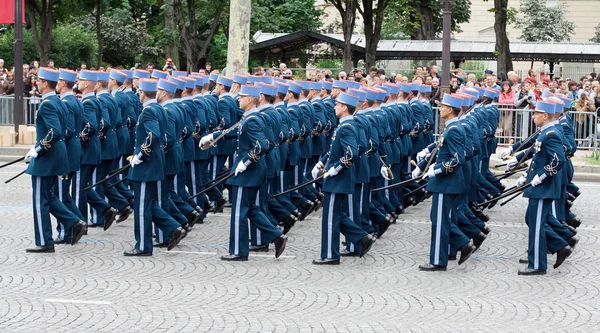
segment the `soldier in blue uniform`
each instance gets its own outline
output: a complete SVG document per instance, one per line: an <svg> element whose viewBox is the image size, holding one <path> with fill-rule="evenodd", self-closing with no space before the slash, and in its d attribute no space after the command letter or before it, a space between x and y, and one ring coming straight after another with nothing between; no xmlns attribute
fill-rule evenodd
<svg viewBox="0 0 600 333"><path fill-rule="evenodd" d="M57 84L56 89L60 96L62 102L66 108L67 120L64 135L67 152L69 167L69 174L59 177L58 184L58 194L59 198L70 211L78 216L79 220L85 220L76 204L79 194L83 188L81 184L73 184L75 187L73 193L76 197L74 201L71 194L71 180L74 179L80 168L83 153L80 138L80 134L83 129L83 116L84 111L81 102L73 95L73 87L77 79L77 73L74 71L59 69L59 80ZM71 233L59 222L57 228L58 237L54 241L55 244L63 244L71 242Z"/></svg>
<svg viewBox="0 0 600 333"><path fill-rule="evenodd" d="M320 258L314 260L312 264L338 265L340 261L339 238L341 232L350 243L360 244L360 257L364 256L370 249L375 239L349 218L350 206L348 196L355 192L355 164L359 158L358 145L358 130L352 116L358 103L358 96L342 93L336 99L336 114L340 119L340 123L333 135L331 146L328 153L320 159L320 163L316 167L325 171L323 187L324 194L323 205L321 251Z"/></svg>
<svg viewBox="0 0 600 333"><path fill-rule="evenodd" d="M159 204L164 211L179 223L186 232L190 232L190 224L195 222L192 216L192 222L188 220L183 212L176 206L175 201L182 201L175 191L174 179L180 169L184 167L183 162L183 151L179 137L183 127L183 121L180 110L175 104L174 96L177 89L177 83L163 79L160 79L157 84L157 101L161 106L159 115L166 125L165 130L164 142L162 147L165 155L164 171L165 179L158 182ZM155 226L156 238L157 242L152 246L159 247L164 247L169 245L169 235L162 232L158 226ZM197 214L191 207L188 209ZM170 79L175 80L172 76Z"/></svg>
<svg viewBox="0 0 600 333"><path fill-rule="evenodd" d="M157 81L152 79L140 79L139 83L140 97L143 107L137 123L134 153L130 161L131 166L128 175L134 194L134 231L136 243L134 248L124 252L124 256L151 256L153 248L152 235L152 221L156 224L165 235L169 235L168 251L174 248L186 235L186 231L171 217L162 209L160 203L163 198L158 186L159 182L165 179L164 171L165 167L165 156L163 148L167 124L162 114L161 106L156 102Z"/></svg>
<svg viewBox="0 0 600 333"><path fill-rule="evenodd" d="M260 87L242 86L240 92L240 107L244 112L241 123L236 134L230 135L236 131L229 132L229 137L237 136L237 145L232 166L236 175L226 181L232 188L232 208L230 232L229 254L221 257L222 260L231 261L247 261L249 252L248 219L261 233L261 237L264 243L275 243L275 258L279 257L285 249L287 238L277 227L273 225L261 211L257 204L257 197L259 188L266 180L266 163L263 157L267 148L266 140L263 133L264 125L256 107L260 96ZM221 135L220 131L216 131L215 136Z"/></svg>
<svg viewBox="0 0 600 333"><path fill-rule="evenodd" d="M439 144L436 163L430 166L425 175L429 180L427 184L427 191L433 194L433 199L431 211L432 231L431 235L430 258L429 263L420 265L419 269L425 271L445 271L448 263L448 252L449 248L460 249L461 253L459 264L464 263L476 248L470 244L469 238L462 233L457 226L456 220L457 212L457 201L458 195L466 191L466 187L463 166L465 162L465 131L458 121L458 116L464 102L459 98L445 94L440 107L440 117L445 123L445 129Z"/></svg>
<svg viewBox="0 0 600 333"><path fill-rule="evenodd" d="M107 177L110 171L118 168L119 150L119 142L116 131L121 125L121 112L118 104L116 100L108 91L108 85L111 78L109 73L99 72L96 87L96 95L102 109L102 116L100 124L101 162L97 167L95 171L95 181L99 181ZM102 201L108 198L108 204L118 210L118 217L116 221L118 223L126 220L133 211L129 203L112 184L117 180L111 179L95 187L97 193ZM93 198L88 196L88 200L96 200L99 198ZM94 222L93 226L98 226L101 224Z"/></svg>
<svg viewBox="0 0 600 333"><path fill-rule="evenodd" d="M100 141L101 133L106 128L100 128L103 121L103 112L102 107L94 92L98 77L98 72L83 70L79 74L78 88L82 93L82 102L84 109L84 127L80 135L83 152L82 164L79 171L76 176L74 183L84 187L90 184L96 183L100 180L97 176L96 169L101 161L101 145ZM75 196L75 198L79 197L78 206L87 224L88 218L88 203L91 207L91 217L92 223L101 226L106 230L111 226L114 221L118 211L112 207L96 192L95 188L91 188Z"/></svg>
<svg viewBox="0 0 600 333"><path fill-rule="evenodd" d="M215 129L219 131L227 129L239 122L240 118L237 103L230 93L230 90L233 83L232 79L224 76L218 76L215 92L218 97L217 110L218 123ZM232 139L224 138L216 145L216 154L213 155L213 159L210 166L211 176L212 181L218 176L216 175L223 171L226 161L234 153L235 147ZM217 199L215 206L215 212L221 212L226 202L222 197ZM213 141L214 138L218 136L213 133L204 136L200 142L201 146L207 142Z"/></svg>
<svg viewBox="0 0 600 333"><path fill-rule="evenodd" d="M117 135L118 149L118 158L117 163L113 162L113 167L118 168L123 167L127 163L126 158L132 154L132 144L130 144L130 136L128 126L131 126L131 123L135 124L136 117L134 113L131 98L125 94L122 87L128 77L124 72L112 69L110 73L110 78L108 88L118 105L119 114L117 116L118 122L115 129ZM125 200L126 199L130 207L133 202L133 192L121 182L113 186ZM119 175L119 179L123 179L123 175ZM134 212L129 206L130 213Z"/></svg>
<svg viewBox="0 0 600 333"><path fill-rule="evenodd" d="M68 162L67 149L64 139L65 130L67 126L67 113L61 101L55 94L56 85L59 80L59 72L48 68L41 68L38 72L38 89L42 95L42 100L36 115L36 145L25 155L25 162L31 161L25 173L32 175L32 195L35 237L35 247L25 250L33 253L54 252L54 242L52 236L51 213L72 234L71 245L76 244L85 233L85 224L59 200L57 196L59 176L69 175L70 170Z"/></svg>
<svg viewBox="0 0 600 333"><path fill-rule="evenodd" d="M519 179L518 185L530 184L531 186L525 189L524 197L529 198L529 202L525 219L529 229L528 267L518 271L518 275L534 275L545 274L547 269L547 249L561 247L557 252L557 257L554 268L558 268L573 251L566 241L562 238L548 225L548 221L552 216L552 202L560 197L561 187L560 177L555 177L561 169L566 159L562 140L552 119L552 115L555 111L555 105L549 102L540 101L536 102L536 111L533 117L534 123L542 129L534 144L535 153L525 176Z"/></svg>

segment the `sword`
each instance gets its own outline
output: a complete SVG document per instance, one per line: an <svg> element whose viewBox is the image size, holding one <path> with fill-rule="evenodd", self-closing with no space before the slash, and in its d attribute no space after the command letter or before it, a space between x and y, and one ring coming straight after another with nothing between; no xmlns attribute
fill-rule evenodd
<svg viewBox="0 0 600 333"><path fill-rule="evenodd" d="M23 171L19 173L15 176L5 181L5 185L6 184L17 178L22 175L26 172L26 169L24 170Z"/></svg>
<svg viewBox="0 0 600 333"><path fill-rule="evenodd" d="M508 191L505 193L499 196L484 202L475 204L474 206L479 207L481 207L487 204L506 198L511 196L518 192L522 191L531 186L531 182L527 184L520 187L516 187L514 190Z"/></svg>
<svg viewBox="0 0 600 333"><path fill-rule="evenodd" d="M113 177L128 169L128 168L132 166L130 164L126 165L126 166L116 170L103 179L94 184L88 186L84 188L84 190L88 190L93 188L96 186L108 181L109 180Z"/></svg>
<svg viewBox="0 0 600 333"><path fill-rule="evenodd" d="M301 188L312 184L324 178L324 173L322 169L322 174L316 178L309 181L295 186L285 191L272 196L272 198L275 198L282 195L293 192Z"/></svg>
<svg viewBox="0 0 600 333"><path fill-rule="evenodd" d="M25 159L25 157L20 157L17 159L7 163L0 166L0 168L3 168L19 162Z"/></svg>
<svg viewBox="0 0 600 333"><path fill-rule="evenodd" d="M201 191L188 198L187 201L190 201L202 194L215 187L222 183L236 174L234 173L236 172L232 171L230 173L218 180L213 182L213 184L207 187Z"/></svg>

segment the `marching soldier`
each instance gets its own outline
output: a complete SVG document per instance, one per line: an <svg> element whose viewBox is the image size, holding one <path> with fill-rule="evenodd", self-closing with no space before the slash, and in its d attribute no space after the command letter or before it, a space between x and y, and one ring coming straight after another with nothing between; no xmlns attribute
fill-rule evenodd
<svg viewBox="0 0 600 333"><path fill-rule="evenodd" d="M459 230L456 223L457 209L457 196L466 191L466 187L463 168L465 157L465 133L457 118L461 110L463 103L462 99L445 94L440 107L440 118L445 121L445 130L439 142L436 163L430 165L424 176L429 178L427 185L427 191L432 193L433 200L431 210L432 231L431 235L430 258L429 263L420 265L419 269L423 271L445 271L447 266L449 249L460 249L461 255L459 265L465 262L476 248L470 244L469 238Z"/></svg>
<svg viewBox="0 0 600 333"><path fill-rule="evenodd" d="M101 144L100 137L105 135L102 132L107 130L103 123L103 111L100 102L96 97L94 92L98 79L98 72L83 70L79 74L78 88L82 93L82 102L84 109L84 127L81 133L81 142L83 150L83 158L80 170L76 175L75 184L80 184L87 186L90 182L94 184L99 180L97 176L96 169L101 162ZM118 211L112 207L98 194L94 188L90 188L79 194L78 207L87 224L88 210L88 204L90 205L92 214L91 218L92 222L99 226L103 226L104 230L108 229L114 221Z"/></svg>
<svg viewBox="0 0 600 333"><path fill-rule="evenodd" d="M96 85L96 95L102 109L102 117L100 125L101 161L95 171L95 177L96 181L102 180L109 175L109 172L118 168L119 148L119 143L116 131L121 125L121 114L117 100L107 91L108 87L109 81L114 80L109 73L102 72L98 72L98 81ZM118 223L126 220L133 211L128 201L111 185L116 181L110 180L95 187L100 200L104 201L107 197L110 205L118 210L118 217L116 221ZM98 198L88 197L88 201L92 199L97 200ZM95 222L92 226L97 226L100 224ZM124 79L124 75L120 75L121 79ZM113 77L116 77L116 73L113 73Z"/></svg>
<svg viewBox="0 0 600 333"><path fill-rule="evenodd" d="M350 205L348 196L355 192L355 165L359 157L357 140L358 136L356 124L352 116L358 103L358 98L352 94L341 93L336 100L336 114L340 119L340 123L333 135L331 146L327 155L323 156L315 167L317 171L325 171L323 187L324 194L323 203L321 253L319 258L314 260L312 264L321 265L340 265L339 237L341 232L351 244L360 244L360 252L358 256L362 257L369 251L375 240L372 236L365 231L349 218Z"/></svg>
<svg viewBox="0 0 600 333"><path fill-rule="evenodd" d="M124 256L151 256L153 251L152 232L152 221L156 224L163 234L169 235L168 251L173 248L186 236L186 232L179 223L166 213L159 204L162 198L162 194L158 187L158 183L164 180L165 158L163 147L167 123L163 117L161 108L156 99L157 89L157 81L152 79L139 79L140 100L143 104L143 108L138 119L134 152L130 161L131 166L128 175L134 194L134 231L136 243L134 248L124 252Z"/></svg>
<svg viewBox="0 0 600 333"><path fill-rule="evenodd" d="M557 252L557 257L554 268L558 268L573 251L566 241L557 234L547 223L552 215L552 202L560 197L561 185L560 179L554 177L561 169L565 161L565 154L561 138L551 118L555 111L555 104L538 100L533 118L535 125L542 128L534 145L535 153L529 168L525 175L518 180L518 186L529 184L524 193L524 197L529 198L529 202L525 219L529 229L528 267L518 271L518 275L536 275L545 274L547 269L547 256L546 251Z"/></svg>
<svg viewBox="0 0 600 333"><path fill-rule="evenodd" d="M71 180L74 179L80 168L82 160L82 148L80 140L80 134L83 129L83 120L84 112L82 104L73 94L73 87L77 79L77 73L74 71L59 69L59 79L56 88L60 95L61 100L66 108L67 119L66 124L66 129L64 135L69 165L69 174L59 177L58 184L58 196L65 206L81 220L85 220L76 204L80 192L81 194L82 185L78 184L73 184L75 188L73 192L76 196L74 201L71 195ZM58 223L57 228L58 237L54 241L55 244L64 244L71 241L71 235L61 223Z"/></svg>
<svg viewBox="0 0 600 333"><path fill-rule="evenodd" d="M234 176L228 179L227 183L232 186L232 208L230 232L229 254L221 257L222 260L231 261L247 261L249 252L248 219L260 231L262 240L266 243L275 243L275 257L278 258L284 251L287 239L277 227L272 224L262 212L257 204L257 197L259 188L266 180L266 163L264 157L267 146L263 131L265 125L258 113L257 105L260 95L260 87L242 86L240 92L240 107L244 113L236 135L234 131L228 132L230 137L237 136L237 146L233 163ZM215 137L221 135L220 131L213 133Z"/></svg>
<svg viewBox="0 0 600 333"><path fill-rule="evenodd" d="M54 252L54 242L52 238L52 229L50 214L56 217L59 223L63 225L65 229L70 230L72 236L71 241L72 245L76 244L85 233L85 224L59 200L57 194L59 177L70 174L67 153L67 149L64 141L64 137L67 119L67 115L61 101L55 94L56 85L59 80L59 72L48 68L41 68L38 72L38 89L42 95L42 101L36 115L36 145L25 155L25 161L31 161L25 173L32 175L34 228L35 234L35 247L25 250L33 253Z"/></svg>

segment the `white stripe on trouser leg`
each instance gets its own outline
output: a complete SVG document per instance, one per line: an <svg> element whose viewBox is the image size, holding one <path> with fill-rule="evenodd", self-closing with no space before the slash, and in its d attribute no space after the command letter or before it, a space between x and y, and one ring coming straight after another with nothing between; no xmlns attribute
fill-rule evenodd
<svg viewBox="0 0 600 333"><path fill-rule="evenodd" d="M386 189L385 191L385 195L388 200L389 200L389 189ZM389 182L387 179L384 179L384 186L388 186Z"/></svg>
<svg viewBox="0 0 600 333"><path fill-rule="evenodd" d="M62 203L63 201L63 189L62 178L61 176L57 176L58 180L58 185L59 199ZM57 221L59 227L59 231L58 236L60 239L64 239L65 232L65 228L63 224L59 221Z"/></svg>
<svg viewBox="0 0 600 333"><path fill-rule="evenodd" d="M190 165L191 169L191 176L193 193L194 195L198 192L196 186L195 168L195 161L192 161Z"/></svg>
<svg viewBox="0 0 600 333"><path fill-rule="evenodd" d="M557 216L555 202L556 204L556 200L553 200L552 203L552 215L557 218L558 218Z"/></svg>
<svg viewBox="0 0 600 333"><path fill-rule="evenodd" d="M297 165L294 168L294 186L298 185L298 171L299 173L298 169L299 169Z"/></svg>
<svg viewBox="0 0 600 333"><path fill-rule="evenodd" d="M243 187L238 187L238 189L236 201L236 206L234 218L234 252L233 254L239 255L239 244L240 222L240 209L242 194Z"/></svg>
<svg viewBox="0 0 600 333"><path fill-rule="evenodd" d="M335 193L331 193L331 200L329 205L328 218L328 223L327 227L328 229L327 250L327 258L332 258L332 244L333 222L333 214L335 197Z"/></svg>
<svg viewBox="0 0 600 333"><path fill-rule="evenodd" d="M158 204L162 209L162 185L163 181L158 181L157 184L158 200Z"/></svg>
<svg viewBox="0 0 600 333"><path fill-rule="evenodd" d="M441 239L441 230L443 214L443 193L439 193L438 196L438 202L437 213L436 220L437 218L436 232L434 256L434 265L439 265L440 260L440 256L439 251L440 253Z"/></svg>
<svg viewBox="0 0 600 333"><path fill-rule="evenodd" d="M144 237L145 235L144 231L145 225L144 226L145 220L145 202L146 182L142 182L141 184L140 191L140 203L139 214L140 214L139 218L140 224L139 228L140 230L140 251L144 251L145 249Z"/></svg>
<svg viewBox="0 0 600 333"><path fill-rule="evenodd" d="M59 199L62 203L63 199L63 191L62 176L57 176L58 180L58 185Z"/></svg>
<svg viewBox="0 0 600 333"><path fill-rule="evenodd" d="M256 229L256 244L258 245L262 245L261 232L257 227ZM256 197L255 204L259 210L261 209L260 206L260 200L259 200L261 192L261 191L260 187Z"/></svg>
<svg viewBox="0 0 600 333"><path fill-rule="evenodd" d="M174 178L173 184L173 188L175 192L175 193L179 194L178 190L177 181L177 175L175 175Z"/></svg>
<svg viewBox="0 0 600 333"><path fill-rule="evenodd" d="M349 217L352 221L356 223L356 221L354 221L354 212L353 195L349 193L348 198L349 216ZM348 241L348 240L346 241L350 243L349 250L351 252L355 251L354 250L354 243Z"/></svg>
<svg viewBox="0 0 600 333"><path fill-rule="evenodd" d="M538 200L538 206L535 225L535 230L534 253L534 269L539 269L539 257L540 253L539 244L541 228L542 209L543 207L543 199L539 199L541 200Z"/></svg>
<svg viewBox="0 0 600 333"><path fill-rule="evenodd" d="M119 160L119 168L122 168L123 166L123 164L124 156L120 156L122 157ZM122 180L123 179L123 175L121 172L119 175L119 180Z"/></svg>
<svg viewBox="0 0 600 333"><path fill-rule="evenodd" d="M92 223L96 224L97 222L98 224L98 219L97 212L94 208L90 206L92 213ZM95 184L96 182L96 175L97 167L95 167L92 176L92 184ZM94 190L96 189L94 188L93 188Z"/></svg>
<svg viewBox="0 0 600 333"><path fill-rule="evenodd" d="M76 173L75 182L75 187L76 185L75 192L75 203L78 209L79 207L80 209L80 202L79 204L80 196L80 173L79 169ZM85 221L86 223L88 222L86 221Z"/></svg>
<svg viewBox="0 0 600 333"><path fill-rule="evenodd" d="M284 172L282 171L280 171L280 191L283 192L284 190Z"/></svg>
<svg viewBox="0 0 600 333"><path fill-rule="evenodd" d="M308 159L304 165L303 176L307 177L306 176L307 168L308 163Z"/></svg>
<svg viewBox="0 0 600 333"><path fill-rule="evenodd" d="M35 203L34 201L36 216L37 214L37 224L38 230L40 237L40 244L41 246L45 246L45 240L43 232L42 220L41 209L41 197L40 193L41 181L41 177L36 176L35 179L36 186L35 191Z"/></svg>
<svg viewBox="0 0 600 333"><path fill-rule="evenodd" d="M217 170L217 158L216 154L213 158L213 174L212 179L214 180L216 178Z"/></svg>

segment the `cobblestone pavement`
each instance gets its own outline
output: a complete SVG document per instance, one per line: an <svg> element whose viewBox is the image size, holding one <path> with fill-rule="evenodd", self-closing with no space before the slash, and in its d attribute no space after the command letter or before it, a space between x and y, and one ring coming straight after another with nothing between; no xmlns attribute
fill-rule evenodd
<svg viewBox="0 0 600 333"><path fill-rule="evenodd" d="M588 183L580 184L584 194L575 202L574 211L585 221L579 232L581 241L575 254L557 270L550 269L546 276L530 277L517 276L518 260L525 252L527 239L523 219L526 201L519 199L490 211L492 235L471 259L459 267L452 261L447 272L419 272L416 266L428 260L430 230L428 202L410 208L364 258L343 259L342 266L314 267L310 261L318 256L320 237L320 218L314 215L292 230L286 251L281 258L275 260L273 252L253 256L245 263L220 262L219 256L227 252L229 220L228 210L223 214L210 215L206 223L195 228L175 251L156 250L153 257L131 258L122 256L122 252L133 245L133 219L112 227L106 232L93 228L77 247L59 245L55 254L26 254L25 249L33 243L30 178L25 176L0 188L0 332L246 332L382 332L387 331L398 332L594 332L600 325L600 264L595 255L600 252L600 231L598 197L600 184ZM22 164L0 170L0 179L7 179L22 170Z"/></svg>

